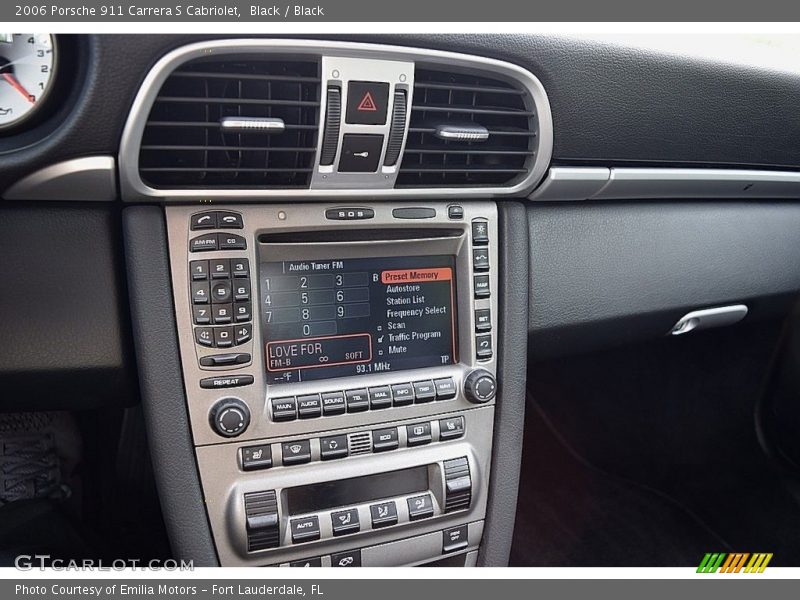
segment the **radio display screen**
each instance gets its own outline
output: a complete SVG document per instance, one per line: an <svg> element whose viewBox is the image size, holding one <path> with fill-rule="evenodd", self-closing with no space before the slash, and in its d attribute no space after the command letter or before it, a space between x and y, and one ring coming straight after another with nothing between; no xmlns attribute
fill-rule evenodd
<svg viewBox="0 0 800 600"><path fill-rule="evenodd" d="M457 362L455 282L455 257L448 255L422 256L265 262L260 263L260 313L264 335L267 381L270 385L452 364Z"/></svg>

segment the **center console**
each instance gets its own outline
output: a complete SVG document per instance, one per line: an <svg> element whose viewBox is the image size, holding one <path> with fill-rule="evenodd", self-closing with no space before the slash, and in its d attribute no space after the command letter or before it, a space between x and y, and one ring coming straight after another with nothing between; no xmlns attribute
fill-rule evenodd
<svg viewBox="0 0 800 600"><path fill-rule="evenodd" d="M498 301L498 222L496 205L488 201L463 202L319 204L302 203L211 207L178 205L166 207L169 255L178 339L191 431L207 513L219 561L223 566L258 565L312 566L475 565L486 518L498 378L496 361Z"/></svg>

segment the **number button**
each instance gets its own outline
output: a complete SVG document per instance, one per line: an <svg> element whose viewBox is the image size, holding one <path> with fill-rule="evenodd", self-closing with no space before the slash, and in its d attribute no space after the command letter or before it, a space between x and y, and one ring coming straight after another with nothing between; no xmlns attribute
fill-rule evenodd
<svg viewBox="0 0 800 600"><path fill-rule="evenodd" d="M232 322L232 304L214 304L213 307L213 316L215 324L226 324Z"/></svg>
<svg viewBox="0 0 800 600"><path fill-rule="evenodd" d="M243 277L249 277L249 265L248 261L245 257L244 259L231 259L231 272L233 276L238 278Z"/></svg>
<svg viewBox="0 0 800 600"><path fill-rule="evenodd" d="M230 301L231 297L231 284L227 281L222 281L211 285L211 292L212 302L217 303L225 303Z"/></svg>
<svg viewBox="0 0 800 600"><path fill-rule="evenodd" d="M212 279L226 279L230 277L230 261L223 259L209 260L209 270Z"/></svg>
<svg viewBox="0 0 800 600"><path fill-rule="evenodd" d="M192 300L193 304L207 304L209 301L209 286L207 282L192 282L191 288Z"/></svg>
<svg viewBox="0 0 800 600"><path fill-rule="evenodd" d="M196 281L201 280L206 280L208 277L208 261L202 260L197 261L191 261L190 266L191 278Z"/></svg>
<svg viewBox="0 0 800 600"><path fill-rule="evenodd" d="M192 307L193 309L193 319L195 324L202 325L211 324L211 313L210 309L206 306L200 305L196 305Z"/></svg>
<svg viewBox="0 0 800 600"><path fill-rule="evenodd" d="M244 303L236 303L234 309L235 321L240 322L248 321L252 318L251 315L251 303L246 302Z"/></svg>
<svg viewBox="0 0 800 600"><path fill-rule="evenodd" d="M241 281L234 281L234 299L237 301L245 301L250 300L250 284L249 280L245 280Z"/></svg>
<svg viewBox="0 0 800 600"><path fill-rule="evenodd" d="M216 347L221 348L229 347L233 346L233 327L219 327L214 329L214 338Z"/></svg>

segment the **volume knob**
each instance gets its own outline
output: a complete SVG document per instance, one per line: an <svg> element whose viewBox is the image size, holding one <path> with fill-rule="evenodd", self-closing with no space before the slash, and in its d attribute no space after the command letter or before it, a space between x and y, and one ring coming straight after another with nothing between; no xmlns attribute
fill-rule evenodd
<svg viewBox="0 0 800 600"><path fill-rule="evenodd" d="M212 408L209 415L210 423L215 432L224 437L236 437L245 431L249 424L250 420L250 413L246 404L242 401L236 398L225 398L217 402Z"/></svg>
<svg viewBox="0 0 800 600"><path fill-rule="evenodd" d="M479 404L488 402L496 396L497 384L495 378L489 371L482 369L476 369L467 376L464 383L465 393L468 400L473 403Z"/></svg>

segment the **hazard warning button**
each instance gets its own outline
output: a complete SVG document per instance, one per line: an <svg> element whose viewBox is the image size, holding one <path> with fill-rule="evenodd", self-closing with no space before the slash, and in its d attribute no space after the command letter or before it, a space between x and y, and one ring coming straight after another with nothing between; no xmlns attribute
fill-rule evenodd
<svg viewBox="0 0 800 600"><path fill-rule="evenodd" d="M389 83L352 81L348 85L346 120L348 124L382 125L386 123L389 88Z"/></svg>

